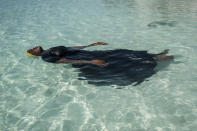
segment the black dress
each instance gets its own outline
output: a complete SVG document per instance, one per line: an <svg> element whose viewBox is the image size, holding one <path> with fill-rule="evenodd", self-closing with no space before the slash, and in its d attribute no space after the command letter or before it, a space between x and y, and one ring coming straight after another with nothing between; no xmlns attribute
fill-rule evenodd
<svg viewBox="0 0 197 131"><path fill-rule="evenodd" d="M78 68L79 68L80 71L78 79L83 80L87 80L89 84L100 85L118 85L122 86L131 85L129 84L137 85L144 81L147 78L151 76L155 73L154 68L156 67L157 63L155 59L155 55L147 53L147 51L136 51L124 49L109 50L89 51L83 50L79 50L72 48L61 46L57 46L59 47L54 47L49 49L44 53L42 54L42 58L44 61L51 62L55 62L60 59L63 58L75 60L92 60L96 59L103 60L108 63L108 65L104 67L100 67L96 65L90 64L72 64L73 67Z"/></svg>

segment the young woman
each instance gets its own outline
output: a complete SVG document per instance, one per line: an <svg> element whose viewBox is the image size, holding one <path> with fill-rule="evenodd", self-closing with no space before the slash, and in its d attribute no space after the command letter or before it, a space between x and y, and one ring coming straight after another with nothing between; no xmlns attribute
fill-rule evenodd
<svg viewBox="0 0 197 131"><path fill-rule="evenodd" d="M174 56L166 56L169 50L167 49L160 53L156 54L152 54L145 51L137 51L125 49L106 50L88 51L83 49L87 47L95 46L100 45L107 45L107 43L102 42L98 42L85 46L68 47L62 46L54 47L44 50L40 45L26 52L34 56L41 56L42 59L47 62L58 63L71 63L75 67L79 67L81 72L80 75L90 80L96 80L97 85L99 79L99 83L115 83L120 85L124 85L124 83L130 83L134 82L141 83L145 79L153 74L154 74L154 69L159 61L172 61L174 58Z"/></svg>

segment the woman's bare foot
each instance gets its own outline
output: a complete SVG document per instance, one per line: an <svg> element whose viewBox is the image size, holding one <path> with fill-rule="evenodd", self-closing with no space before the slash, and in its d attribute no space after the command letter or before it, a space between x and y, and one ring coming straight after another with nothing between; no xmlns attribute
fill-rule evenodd
<svg viewBox="0 0 197 131"><path fill-rule="evenodd" d="M168 54L169 50L170 49L167 49L162 52L157 55L164 55Z"/></svg>

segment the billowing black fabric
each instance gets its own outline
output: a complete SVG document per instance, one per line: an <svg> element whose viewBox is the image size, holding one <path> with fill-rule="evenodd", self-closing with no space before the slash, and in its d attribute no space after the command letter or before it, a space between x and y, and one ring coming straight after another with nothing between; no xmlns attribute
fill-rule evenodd
<svg viewBox="0 0 197 131"><path fill-rule="evenodd" d="M87 80L89 84L100 85L119 85L123 86L133 84L137 85L144 81L147 78L151 76L155 73L154 69L157 64L156 60L154 58L155 55L150 54L145 51L135 51L123 49L112 50L102 51L97 51L75 50L71 49L73 48L60 47L56 47L54 48L50 48L48 52L48 53L42 55L43 60L50 62L54 62L62 58L70 59L75 60L92 60L96 59L103 60L108 63L108 65L104 67L100 67L96 65L90 64L73 64L73 67L78 68L79 68L80 72L79 73L79 79ZM61 48L63 49L58 49Z"/></svg>
<svg viewBox="0 0 197 131"><path fill-rule="evenodd" d="M84 59L88 60L97 59L103 60L108 63L108 66L104 67L99 67L95 65L90 64L86 64L74 65L72 66L79 68L80 72L79 73L79 79L89 80L88 81L89 84L93 84L98 86L107 85L118 85L122 86L131 85L129 84L137 85L144 81L147 78L151 76L155 73L154 69L157 64L156 60L154 59L155 55L149 54L145 51L134 51L130 50L118 49L119 50L98 51L81 51L75 54L76 55L66 56L66 58L71 59Z"/></svg>

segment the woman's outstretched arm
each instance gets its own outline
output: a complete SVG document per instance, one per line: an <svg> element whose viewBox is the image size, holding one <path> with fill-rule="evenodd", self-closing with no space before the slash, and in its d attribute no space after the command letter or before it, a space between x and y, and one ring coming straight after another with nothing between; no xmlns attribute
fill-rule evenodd
<svg viewBox="0 0 197 131"><path fill-rule="evenodd" d="M101 60L96 60L98 59L94 60L74 60L63 58L60 59L55 62L58 63L67 63L76 64L80 64L84 63L84 64L88 63L97 65L98 66L107 66L107 63L105 61Z"/></svg>
<svg viewBox="0 0 197 131"><path fill-rule="evenodd" d="M93 43L86 46L79 46L71 47L69 48L78 49L82 49L93 46L102 45L107 45L107 43L103 42L95 42L97 43Z"/></svg>

